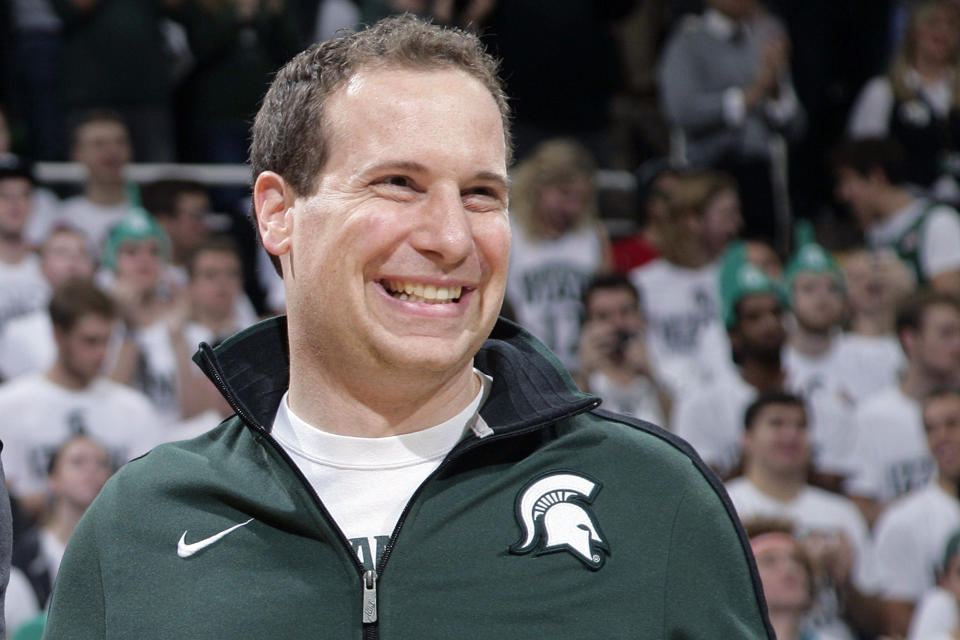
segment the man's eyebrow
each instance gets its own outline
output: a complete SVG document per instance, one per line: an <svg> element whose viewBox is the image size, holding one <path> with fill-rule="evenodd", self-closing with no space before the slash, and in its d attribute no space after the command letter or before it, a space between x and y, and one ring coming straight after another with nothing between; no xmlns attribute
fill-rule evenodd
<svg viewBox="0 0 960 640"><path fill-rule="evenodd" d="M363 172L364 175L377 173L384 171L395 170L419 173L428 172L428 168L424 165L418 162L405 160L397 160L378 163L367 168ZM474 176L474 179L483 181L496 183L505 190L509 189L510 183L509 179L506 175L493 171L484 171L477 172Z"/></svg>

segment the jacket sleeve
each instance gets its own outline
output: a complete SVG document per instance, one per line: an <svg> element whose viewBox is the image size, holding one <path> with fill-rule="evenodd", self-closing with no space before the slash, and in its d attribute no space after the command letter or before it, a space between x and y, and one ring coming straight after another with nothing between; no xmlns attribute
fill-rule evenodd
<svg viewBox="0 0 960 640"><path fill-rule="evenodd" d="M659 69L659 78L661 90L661 101L667 120L672 124L692 132L702 132L727 128L729 124L725 116L723 90L709 90L702 81L703 62L697 54L695 41L688 36L682 23L667 45Z"/></svg>
<svg viewBox="0 0 960 640"><path fill-rule="evenodd" d="M43 640L66 639L77 640L106 638L106 616L99 547L96 534L96 501L84 516L71 538L64 555L57 577Z"/></svg>
<svg viewBox="0 0 960 640"><path fill-rule="evenodd" d="M716 638L734 638L745 640L775 638L767 620L766 607L758 575L744 535L722 488L713 486L705 479L692 484L677 505L669 544L668 575L665 587L665 626L662 637L669 640L706 640Z"/></svg>

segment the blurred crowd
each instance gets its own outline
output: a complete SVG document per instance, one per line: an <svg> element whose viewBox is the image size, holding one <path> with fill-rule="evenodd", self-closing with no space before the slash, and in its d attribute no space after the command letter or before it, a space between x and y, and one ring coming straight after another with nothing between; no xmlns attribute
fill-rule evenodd
<svg viewBox="0 0 960 640"><path fill-rule="evenodd" d="M6 601L7 628L15 639L37 637L60 558L73 529L114 469L162 442L200 435L234 412L191 360L201 342L214 346L259 319L284 311L283 286L249 226L249 189L169 177L142 183L130 181L130 163L245 163L249 124L273 72L304 46L395 12L413 12L440 23L477 30L501 62L514 114L516 141L510 207L513 247L504 313L548 344L582 390L601 396L606 408L663 426L688 441L724 481L751 542L778 639L960 639L960 131L960 3L956 0L767 0L92 0L0 0L0 441L15 520L14 567ZM83 168L78 185L40 182L34 163L66 160Z"/></svg>

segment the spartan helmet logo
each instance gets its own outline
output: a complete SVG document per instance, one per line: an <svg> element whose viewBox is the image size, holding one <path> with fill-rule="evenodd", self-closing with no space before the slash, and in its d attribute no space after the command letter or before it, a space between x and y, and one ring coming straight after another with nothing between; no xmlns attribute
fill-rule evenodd
<svg viewBox="0 0 960 640"><path fill-rule="evenodd" d="M599 569L604 563L609 548L589 507L601 487L599 483L585 476L570 472L551 472L532 481L519 493L516 503L516 517L523 531L523 538L510 547L510 553L525 554L539 548L538 554L567 550L591 569Z"/></svg>

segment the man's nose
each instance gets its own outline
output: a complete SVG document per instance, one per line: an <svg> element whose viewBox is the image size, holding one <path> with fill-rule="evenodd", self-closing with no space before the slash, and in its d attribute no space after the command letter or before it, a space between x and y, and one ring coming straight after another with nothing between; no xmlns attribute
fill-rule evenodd
<svg viewBox="0 0 960 640"><path fill-rule="evenodd" d="M411 242L418 251L435 257L448 264L460 263L473 250L474 242L470 219L470 213L464 206L458 189L450 187L436 189L431 193L419 215L420 219L411 236Z"/></svg>

